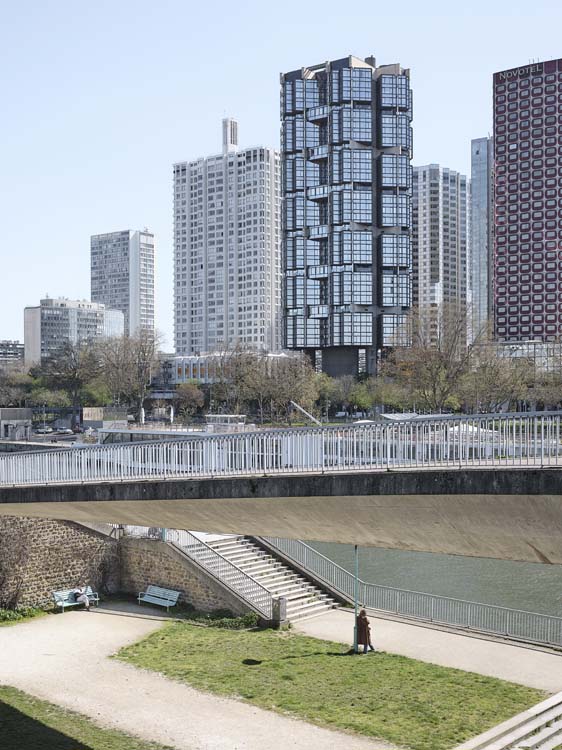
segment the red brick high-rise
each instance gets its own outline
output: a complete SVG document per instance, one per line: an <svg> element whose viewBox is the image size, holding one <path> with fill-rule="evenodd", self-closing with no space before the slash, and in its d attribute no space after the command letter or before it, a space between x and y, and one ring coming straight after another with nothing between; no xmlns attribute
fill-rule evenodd
<svg viewBox="0 0 562 750"><path fill-rule="evenodd" d="M562 59L531 64L496 73L494 77L495 206L495 244L494 248L495 282L494 326L496 337L503 341L552 340L562 335Z"/></svg>

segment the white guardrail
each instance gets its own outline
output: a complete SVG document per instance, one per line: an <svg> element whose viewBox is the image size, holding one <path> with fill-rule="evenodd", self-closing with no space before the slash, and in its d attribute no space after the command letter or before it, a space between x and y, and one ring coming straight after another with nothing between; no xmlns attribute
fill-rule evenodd
<svg viewBox="0 0 562 750"><path fill-rule="evenodd" d="M562 647L562 618L543 614L517 610L430 594L393 588L359 581L359 600L362 606L393 614L433 623L447 625L476 632L485 633L536 643ZM278 538L264 537L265 542L299 567L309 572L312 578L341 594L347 601L353 601L355 580L352 574L302 541Z"/></svg>
<svg viewBox="0 0 562 750"><path fill-rule="evenodd" d="M561 412L527 415L495 415L470 417L422 418L411 421L328 427L265 430L239 434L188 436L179 440L88 447L0 456L0 486L183 478L370 470L394 468L488 466L562 465Z"/></svg>

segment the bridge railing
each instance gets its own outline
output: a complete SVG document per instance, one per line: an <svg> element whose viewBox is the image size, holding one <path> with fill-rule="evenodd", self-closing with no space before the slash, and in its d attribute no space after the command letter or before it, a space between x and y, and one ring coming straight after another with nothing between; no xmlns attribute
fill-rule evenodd
<svg viewBox="0 0 562 750"><path fill-rule="evenodd" d="M562 463L561 413L545 413L533 415L500 415L419 419L403 422L255 431L247 433L198 436L188 436L180 440L113 445L101 445L63 450L0 456L0 485L20 485L117 481L148 479L328 472L338 471L436 467L557 465Z"/></svg>
<svg viewBox="0 0 562 750"><path fill-rule="evenodd" d="M271 620L273 615L273 595L257 581L209 545L189 531L176 529L165 529L165 541L176 545L189 557L202 566L205 570L249 604L267 620ZM160 530L153 527L128 526L121 527L126 536L157 538L163 539Z"/></svg>
<svg viewBox="0 0 562 750"><path fill-rule="evenodd" d="M396 615L472 631L491 634L525 641L562 647L562 618L558 617L424 593L395 588L359 581L359 600L362 606ZM313 577L329 586L349 601L353 601L355 580L352 574L302 541L270 537L264 537L264 541L298 566L311 573Z"/></svg>

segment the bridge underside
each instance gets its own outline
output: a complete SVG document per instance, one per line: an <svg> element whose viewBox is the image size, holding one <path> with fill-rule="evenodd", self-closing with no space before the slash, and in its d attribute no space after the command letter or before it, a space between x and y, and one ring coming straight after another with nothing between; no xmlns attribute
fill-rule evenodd
<svg viewBox="0 0 562 750"><path fill-rule="evenodd" d="M446 471L408 471L348 474L178 480L72 485L52 485L48 487L0 488L0 514L91 522L105 522L304 539L388 548L554 564L562 564L562 471L555 469L459 469Z"/></svg>

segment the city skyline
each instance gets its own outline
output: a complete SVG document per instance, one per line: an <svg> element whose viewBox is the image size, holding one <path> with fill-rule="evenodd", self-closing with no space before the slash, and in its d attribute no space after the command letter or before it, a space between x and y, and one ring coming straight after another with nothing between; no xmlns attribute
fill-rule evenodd
<svg viewBox="0 0 562 750"><path fill-rule="evenodd" d="M317 37L309 33L314 23L313 10L299 7L299 27L291 30L291 47L283 44L291 13L279 17L276 32L245 46L229 35L233 14L224 3L222 21L214 30L230 66L206 58L206 76L197 77L189 61L201 53L205 40L190 32L191 44L174 45L185 9L173 2L168 12L156 12L147 4L122 3L117 9L103 3L95 9L76 9L66 3L50 11L36 7L31 21L21 8L10 8L2 35L2 54L15 73L3 86L6 105L12 115L0 125L0 136L7 147L1 184L6 219L3 255L7 292L0 301L1 338L23 339L23 317L12 312L48 293L82 299L89 297L89 237L103 227L108 231L147 224L159 239L156 322L166 335L168 349L172 344L172 224L169 213L169 167L174 162L193 159L215 150L218 120L227 113L246 123L244 146L260 143L277 149L279 128L279 72L350 54L399 61L411 70L415 97L414 165L436 162L469 174L470 140L492 132L492 73L525 63L528 58L549 59L560 57L555 31L562 12L540 2L533 7L533 20L548 19L541 27L541 39L528 40L524 15L504 16L499 6L496 15L486 13L483 2L470 9L473 16L443 14L444 5L437 3L424 10L426 21L414 11L393 26L398 17L368 9L360 25L345 24L342 8L328 2L330 20ZM131 47L134 33L123 36L123 29L141 31L149 26L160 55L145 60ZM120 39L120 45L108 46L103 60L86 55L85 39L100 45L105 39ZM246 22L257 32L266 21L258 21L256 3L237 11L240 26ZM31 179L43 193L32 220L27 215L26 193ZM260 97L246 96L245 70L257 54L261 64L251 73ZM142 93L155 98L141 120L131 103ZM207 10L189 10L194 29L212 23ZM466 39L477 36L486 56L475 55L473 45L458 45L460 27ZM434 51L423 40L423 28L443 34ZM21 33L33 40L34 53L25 55L16 41ZM448 107L435 120L435 110L443 91L447 92ZM384 33L373 34L369 18L383 20ZM190 117L189 104L195 99L199 104L197 118ZM25 253L29 260L20 266L15 259ZM455 64L447 66L437 63L448 56ZM41 117L32 108L40 105Z"/></svg>

